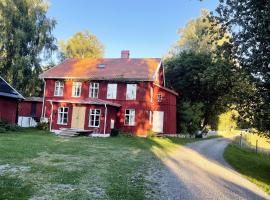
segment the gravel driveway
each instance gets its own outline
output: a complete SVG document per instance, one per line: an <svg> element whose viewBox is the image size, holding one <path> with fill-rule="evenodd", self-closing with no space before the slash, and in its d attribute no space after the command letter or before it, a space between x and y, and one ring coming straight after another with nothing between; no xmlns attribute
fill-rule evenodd
<svg viewBox="0 0 270 200"><path fill-rule="evenodd" d="M160 193L159 199L166 199L171 200L182 199L180 200L189 199L231 199L270 199L269 196L255 185L244 178L227 164L223 158L223 154L225 147L229 144L230 140L225 138L218 138L192 143L173 152L168 153L167 157L163 161L166 167L166 168L162 173Z"/></svg>

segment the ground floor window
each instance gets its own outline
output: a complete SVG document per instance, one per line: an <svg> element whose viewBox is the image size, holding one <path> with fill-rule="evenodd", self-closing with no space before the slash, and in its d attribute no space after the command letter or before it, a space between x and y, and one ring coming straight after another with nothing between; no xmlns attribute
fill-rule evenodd
<svg viewBox="0 0 270 200"><path fill-rule="evenodd" d="M126 109L125 114L125 125L134 126L135 124L135 109Z"/></svg>
<svg viewBox="0 0 270 200"><path fill-rule="evenodd" d="M59 107L58 110L58 124L65 125L67 124L68 120L68 107Z"/></svg>
<svg viewBox="0 0 270 200"><path fill-rule="evenodd" d="M100 125L100 118L101 110L99 109L90 109L89 116L89 127L99 127Z"/></svg>

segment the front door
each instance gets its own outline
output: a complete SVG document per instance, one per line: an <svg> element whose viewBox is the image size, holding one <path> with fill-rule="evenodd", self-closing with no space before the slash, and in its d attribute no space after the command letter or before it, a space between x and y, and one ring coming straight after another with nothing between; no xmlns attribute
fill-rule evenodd
<svg viewBox="0 0 270 200"><path fill-rule="evenodd" d="M72 116L72 122L71 127L77 129L84 129L85 119L85 115L86 107L75 107L77 106L73 107Z"/></svg>
<svg viewBox="0 0 270 200"><path fill-rule="evenodd" d="M159 133L163 133L163 129L164 117L164 112L162 111L153 111L153 126L152 130L155 132Z"/></svg>

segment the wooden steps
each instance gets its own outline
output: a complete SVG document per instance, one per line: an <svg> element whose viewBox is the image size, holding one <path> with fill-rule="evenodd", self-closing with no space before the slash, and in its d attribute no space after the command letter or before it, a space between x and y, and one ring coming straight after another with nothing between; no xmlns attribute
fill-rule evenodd
<svg viewBox="0 0 270 200"><path fill-rule="evenodd" d="M74 137L79 136L80 133L77 131L81 131L77 129L72 129L62 128L64 129L60 129L60 131L58 135L64 137Z"/></svg>

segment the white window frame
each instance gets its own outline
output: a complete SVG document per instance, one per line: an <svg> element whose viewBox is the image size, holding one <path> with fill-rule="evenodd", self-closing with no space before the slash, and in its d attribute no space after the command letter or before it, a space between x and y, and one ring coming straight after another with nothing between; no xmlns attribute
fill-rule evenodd
<svg viewBox="0 0 270 200"><path fill-rule="evenodd" d="M88 126L91 127L96 128L100 127L100 121L101 113L101 109L90 109L89 114ZM92 122L92 117L90 116L94 116L94 120ZM98 121L98 126L96 125L95 124L96 121ZM99 113L96 112L99 111ZM93 122L92 124L90 123Z"/></svg>
<svg viewBox="0 0 270 200"><path fill-rule="evenodd" d="M54 96L63 96L64 86L64 82L62 81L56 81L55 84L54 92Z"/></svg>
<svg viewBox="0 0 270 200"><path fill-rule="evenodd" d="M116 99L117 97L117 84L113 83L114 84L109 83L107 86L107 99Z"/></svg>
<svg viewBox="0 0 270 200"><path fill-rule="evenodd" d="M153 100L153 87L151 87L150 90L150 101L152 104Z"/></svg>
<svg viewBox="0 0 270 200"><path fill-rule="evenodd" d="M98 98L99 92L99 83L95 82L90 82L89 87L89 97L92 98Z"/></svg>
<svg viewBox="0 0 270 200"><path fill-rule="evenodd" d="M153 116L153 112L151 111L149 111L149 124L152 125Z"/></svg>
<svg viewBox="0 0 270 200"><path fill-rule="evenodd" d="M135 109L126 109L125 112L124 124L127 126L135 126L135 123L136 119L135 121L136 114ZM126 120L127 116L128 118L128 123ZM129 111L128 115L127 112L127 111Z"/></svg>
<svg viewBox="0 0 270 200"><path fill-rule="evenodd" d="M157 102L160 102L158 103L162 102L162 95L163 94L159 93L157 95Z"/></svg>
<svg viewBox="0 0 270 200"><path fill-rule="evenodd" d="M136 100L136 94L137 88L137 84L127 84L126 87L126 100Z"/></svg>
<svg viewBox="0 0 270 200"><path fill-rule="evenodd" d="M58 115L57 124L62 125L67 125L68 123L68 114L69 108L67 107L59 107L58 110ZM66 122L64 122L65 117L64 117L66 114Z"/></svg>
<svg viewBox="0 0 270 200"><path fill-rule="evenodd" d="M76 81L75 80L72 84L72 97L80 97L81 95L82 82Z"/></svg>

